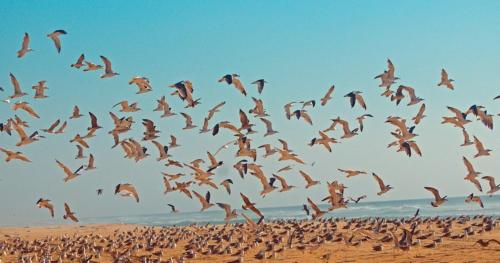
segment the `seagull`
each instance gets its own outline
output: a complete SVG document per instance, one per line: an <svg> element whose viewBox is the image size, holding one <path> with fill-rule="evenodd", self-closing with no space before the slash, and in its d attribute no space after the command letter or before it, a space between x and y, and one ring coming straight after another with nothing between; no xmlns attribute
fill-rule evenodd
<svg viewBox="0 0 500 263"><path fill-rule="evenodd" d="M75 158L76 159L83 159L87 157L83 155L83 152L84 150L82 146L77 144L76 146L77 148L77 154Z"/></svg>
<svg viewBox="0 0 500 263"><path fill-rule="evenodd" d="M240 193L240 195L244 203L242 206L242 209L245 210L250 210L256 214L259 218L264 218L264 216L261 212L260 210L255 207L255 203L252 203L248 197L242 193Z"/></svg>
<svg viewBox="0 0 500 263"><path fill-rule="evenodd" d="M373 173L372 174L373 176L379 185L381 191L376 194L380 196L382 195L392 189L393 189L393 187L389 185L385 185L383 181L377 174Z"/></svg>
<svg viewBox="0 0 500 263"><path fill-rule="evenodd" d="M36 118L40 118L40 116L36 113L34 109L30 107L28 102L18 102L12 105L12 109L15 111L20 109L23 110L31 116Z"/></svg>
<svg viewBox="0 0 500 263"><path fill-rule="evenodd" d="M6 162L10 162L11 160L15 160L15 159L26 162L31 162L27 157L20 152L18 151L16 152L8 150L5 149L0 147L0 151L6 154L6 156L7 156L5 160Z"/></svg>
<svg viewBox="0 0 500 263"><path fill-rule="evenodd" d="M103 66L102 65L98 65L88 61L84 61L84 62L86 65L88 67L83 70L85 72L91 71L95 71L103 68Z"/></svg>
<svg viewBox="0 0 500 263"><path fill-rule="evenodd" d="M313 220L321 217L327 212L320 210L318 206L308 197L307 200L313 211L313 212L312 216Z"/></svg>
<svg viewBox="0 0 500 263"><path fill-rule="evenodd" d="M34 98L36 99L40 99L49 98L44 93L46 89L48 89L45 85L46 81L44 80L37 82L37 85L33 86L32 87L33 90L35 90L35 93Z"/></svg>
<svg viewBox="0 0 500 263"><path fill-rule="evenodd" d="M60 53L61 49L61 40L59 39L60 35L65 35L68 33L64 30L55 30L55 31L47 35L47 37L51 38L52 40L53 41L58 53Z"/></svg>
<svg viewBox="0 0 500 263"><path fill-rule="evenodd" d="M22 97L29 94L22 92L20 85L17 79L14 74L11 73L9 74L12 85L14 89L14 94L8 98L12 99Z"/></svg>
<svg viewBox="0 0 500 263"><path fill-rule="evenodd" d="M425 103L423 103L420 108L416 116L411 119L413 120L415 125L418 125L421 121L422 119L426 117L426 115L424 115L424 114L426 107Z"/></svg>
<svg viewBox="0 0 500 263"><path fill-rule="evenodd" d="M85 59L85 55L82 53L77 60L76 63L72 64L71 63L71 67L73 67L79 69L83 66L85 65L83 63Z"/></svg>
<svg viewBox="0 0 500 263"><path fill-rule="evenodd" d="M207 119L210 120L215 114L216 113L220 111L220 109L227 103L224 101L218 104L208 111L208 114Z"/></svg>
<svg viewBox="0 0 500 263"><path fill-rule="evenodd" d="M354 91L345 95L344 97L349 97L351 107L354 107L357 101L360 106L366 110L367 108L364 100L361 94L363 93L359 91Z"/></svg>
<svg viewBox="0 0 500 263"><path fill-rule="evenodd" d="M336 169L339 171L346 174L347 178L352 177L363 174L367 174L367 173L363 171L352 170Z"/></svg>
<svg viewBox="0 0 500 263"><path fill-rule="evenodd" d="M310 143L309 145L312 146L316 144L320 144L324 146L329 152L333 152L332 151L330 144L330 143L335 144L333 143L338 143L334 138L330 138L328 135L321 131L319 131L320 137L321 138L313 138Z"/></svg>
<svg viewBox="0 0 500 263"><path fill-rule="evenodd" d="M357 203L361 202L359 201L368 197L365 195L361 195L363 196L360 196L355 199L351 198L353 197L349 198L349 199L357 204Z"/></svg>
<svg viewBox="0 0 500 263"><path fill-rule="evenodd" d="M316 181L312 179L310 175L309 175L305 172L301 170L299 170L299 172L306 182L306 184L305 188L307 189L315 185L320 184L320 181Z"/></svg>
<svg viewBox="0 0 500 263"><path fill-rule="evenodd" d="M266 134L265 132L264 137L273 135L279 132L274 130L273 130L271 121L268 121L270 120L264 118L260 118L261 121L265 124L266 128Z"/></svg>
<svg viewBox="0 0 500 263"><path fill-rule="evenodd" d="M486 193L489 194L491 196L496 192L500 190L500 184L498 185L496 185L495 180L495 178L491 176L483 176L482 179L487 180L489 184L490 188L490 190Z"/></svg>
<svg viewBox="0 0 500 263"><path fill-rule="evenodd" d="M71 119L75 119L79 118L83 116L84 115L80 114L80 110L78 106L76 104L73 109L72 116L68 117Z"/></svg>
<svg viewBox="0 0 500 263"><path fill-rule="evenodd" d="M175 208L175 206L171 204L166 204L171 208L171 212L174 213L180 212Z"/></svg>
<svg viewBox="0 0 500 263"><path fill-rule="evenodd" d="M233 181L230 179L226 179L220 183L220 185L224 186L226 190L229 195L231 194L231 184L233 184Z"/></svg>
<svg viewBox="0 0 500 263"><path fill-rule="evenodd" d="M204 118L203 126L202 127L199 131L199 133L206 133L211 131L212 129L208 127L209 125L209 120L208 118Z"/></svg>
<svg viewBox="0 0 500 263"><path fill-rule="evenodd" d="M63 219L65 219L65 220L69 218L70 219L74 222L79 222L79 221L76 217L74 212L72 212L68 204L66 203L64 203L65 212L65 216L64 214Z"/></svg>
<svg viewBox="0 0 500 263"><path fill-rule="evenodd" d="M274 148L272 148L270 144L265 144L258 147L259 148L264 148L265 152L265 156L264 154L263 158L267 158L267 157L272 155L278 152L279 151Z"/></svg>
<svg viewBox="0 0 500 263"><path fill-rule="evenodd" d="M236 209L231 210L231 206L229 204L221 203L217 203L217 204L220 208L224 209L226 214L224 220L227 222L237 217L238 215Z"/></svg>
<svg viewBox="0 0 500 263"><path fill-rule="evenodd" d="M252 83L252 84L256 84L257 85L258 93L261 94L264 88L265 83L266 83L268 82L263 79L258 79L260 80L257 80L253 82Z"/></svg>
<svg viewBox="0 0 500 263"><path fill-rule="evenodd" d="M397 77L395 77L395 68L391 60L387 58L388 70L386 70L381 74L377 75L374 79L380 78L382 82L379 86L380 87L386 87L387 90L389 90L391 85L395 83L395 79L396 80L400 79Z"/></svg>
<svg viewBox="0 0 500 263"><path fill-rule="evenodd" d="M360 132L363 132L363 120L367 117L373 118L373 115L369 114L363 114L363 115L356 118L359 124L359 128Z"/></svg>
<svg viewBox="0 0 500 263"><path fill-rule="evenodd" d="M115 195L119 193L121 193L122 196L132 196L135 198L136 202L139 202L139 198L138 193L133 185L129 184L130 183L126 183L124 184L120 184L116 185L115 190Z"/></svg>
<svg viewBox="0 0 500 263"><path fill-rule="evenodd" d="M219 167L223 165L225 163L222 161L217 161L215 157L211 153L207 151L207 155L210 161L210 166L208 168L207 173L209 173Z"/></svg>
<svg viewBox="0 0 500 263"><path fill-rule="evenodd" d="M321 105L324 106L326 105L328 101L332 99L332 95L334 91L335 87L333 84L328 90L326 94L325 94L323 98L321 98Z"/></svg>
<svg viewBox="0 0 500 263"><path fill-rule="evenodd" d="M24 33L24 35L21 49L17 52L17 56L18 58L22 58L26 53L33 51L29 46L30 38L28 33Z"/></svg>
<svg viewBox="0 0 500 263"><path fill-rule="evenodd" d="M185 127L181 128L184 130L191 129L196 127L198 126L194 125L193 126L192 117L186 113L183 112L179 113L185 118Z"/></svg>
<svg viewBox="0 0 500 263"><path fill-rule="evenodd" d="M280 188L279 192L285 192L290 190L296 187L292 185L288 185L288 184L284 178L284 177L274 174L273 173L273 177L280 181L281 186L281 190Z"/></svg>
<svg viewBox="0 0 500 263"><path fill-rule="evenodd" d="M117 73L112 70L112 66L111 61L110 61L105 57L101 55L100 57L103 62L105 65L105 74L101 75L100 78L107 78L112 77L120 74L118 73Z"/></svg>
<svg viewBox="0 0 500 263"><path fill-rule="evenodd" d="M436 85L440 86L444 85L445 86L449 89L453 90L454 89L454 85L451 83L455 80L448 78L448 74L446 70L443 68L441 71L441 81Z"/></svg>
<svg viewBox="0 0 500 263"><path fill-rule="evenodd" d="M201 210L202 212L207 209L213 206L215 204L210 203L210 199L211 195L209 191L208 190L205 196L206 197L204 197L197 192L193 190L192 192L198 199L202 206Z"/></svg>
<svg viewBox="0 0 500 263"><path fill-rule="evenodd" d="M260 195L265 197L266 194L271 193L274 189L275 191L276 187L272 185L273 180L268 180L263 171L257 165L253 164L254 165L249 165L247 169L252 170L251 174L255 176L259 180L262 185L263 190L260 193ZM270 178L273 179L275 178Z"/></svg>
<svg viewBox="0 0 500 263"><path fill-rule="evenodd" d="M491 151L490 149L485 149L481 141L475 136L473 136L474 140L475 147L477 151L478 152L474 155L474 159L475 158L482 156L489 156Z"/></svg>
<svg viewBox="0 0 500 263"><path fill-rule="evenodd" d="M309 114L308 114L306 110L297 110L292 114L295 115L297 119L298 119L302 118L305 122L311 125L313 125L312 119Z"/></svg>
<svg viewBox="0 0 500 263"><path fill-rule="evenodd" d="M56 162L60 168L62 168L66 176L64 179L65 182L69 181L79 176L81 174L77 173L80 172L84 167L83 165L81 166L76 170L74 172L61 162L56 159Z"/></svg>
<svg viewBox="0 0 500 263"><path fill-rule="evenodd" d="M480 172L476 172L472 165L466 157L463 157L463 161L465 166L466 166L468 172L466 176L465 175L464 180L468 180L475 185L477 189L481 192L482 192L482 188L480 183L476 178L482 173Z"/></svg>
<svg viewBox="0 0 500 263"><path fill-rule="evenodd" d="M177 144L177 139L174 135L170 135L171 141L169 143L169 148L173 148L181 146L182 145Z"/></svg>
<svg viewBox="0 0 500 263"><path fill-rule="evenodd" d="M41 198L37 201L36 206L37 204L38 208L47 208L50 212L52 219L54 216L54 208L52 204L51 205L50 200Z"/></svg>
<svg viewBox="0 0 500 263"><path fill-rule="evenodd" d="M96 169L96 167L94 165L94 158L93 154L90 154L89 157L88 163L84 170L87 170L85 171Z"/></svg>
<svg viewBox="0 0 500 263"><path fill-rule="evenodd" d="M431 204L434 207L438 207L442 204L447 201L447 196L441 197L438 190L436 188L430 187L424 187L425 189L429 191L434 195L435 201L432 201Z"/></svg>
<svg viewBox="0 0 500 263"><path fill-rule="evenodd" d="M232 85L238 90L245 96L247 95L246 91L243 85L239 79L238 80L239 75L237 74L226 74L217 81L220 82L225 82L230 85Z"/></svg>
<svg viewBox="0 0 500 263"><path fill-rule="evenodd" d="M331 127L322 131L325 132L330 130L334 130L336 125L339 124L341 125L344 133L342 137L340 138L345 139L350 138L356 136L359 129L357 128L350 130L349 124L347 121L340 119L340 117L335 118L337 119L332 119L333 123L332 123Z"/></svg>
<svg viewBox="0 0 500 263"><path fill-rule="evenodd" d="M150 141L155 145L159 152L159 158L158 156L157 161L160 161L166 159L170 156L168 153L169 148L165 144L165 146L158 142L154 140Z"/></svg>
<svg viewBox="0 0 500 263"><path fill-rule="evenodd" d="M467 203L474 202L479 204L481 208L485 208L484 207L483 203L480 197L478 196L474 196L474 195L472 192L470 195L466 197L465 202Z"/></svg>
<svg viewBox="0 0 500 263"><path fill-rule="evenodd" d="M135 94L140 94L152 91L152 87L151 86L148 78L139 76L135 76L129 81L129 85L135 84L138 88L139 89L137 93Z"/></svg>
<svg viewBox="0 0 500 263"><path fill-rule="evenodd" d="M406 91L410 97L410 101L407 105L407 106L411 106L417 104L422 101L424 100L416 96L414 88L408 86L400 85L397 90L395 96L391 96L391 101L392 101L396 100L396 104L399 105L400 101L404 98L403 91Z"/></svg>
<svg viewBox="0 0 500 263"><path fill-rule="evenodd" d="M474 144L471 140L470 142L470 137L465 128L462 128L462 131L464 139L464 143L459 146L468 146Z"/></svg>

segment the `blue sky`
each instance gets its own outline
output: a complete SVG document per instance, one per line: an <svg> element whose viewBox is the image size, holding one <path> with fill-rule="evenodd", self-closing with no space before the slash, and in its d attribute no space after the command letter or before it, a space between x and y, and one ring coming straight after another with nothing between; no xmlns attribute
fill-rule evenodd
<svg viewBox="0 0 500 263"><path fill-rule="evenodd" d="M34 202L41 197L52 199L61 218L63 202L68 202L80 216L101 216L167 212L166 203L173 203L186 211L199 210L198 200L187 200L178 193L163 194L161 171L181 172L163 167L152 158L136 164L123 158L120 149L111 150L112 139L105 133L113 127L108 114L114 104L125 99L138 103L143 110L133 114L135 120L151 118L162 132L161 142L167 143L169 134L175 134L183 146L172 151L176 159L186 161L206 157L206 150L213 151L232 138L227 132L219 136L198 135L197 130L182 133L183 118L160 119L158 114L151 111L155 106L155 100L171 91L166 86L187 78L195 84L195 97L201 97L202 105L186 111L178 98L167 97L175 112L187 111L200 127L208 109L222 101L228 102L212 123L221 120L238 121L238 110L254 107L250 98L245 98L233 88L216 82L225 73L239 73L251 96L259 96L250 82L263 77L270 82L261 96L279 135L264 139L257 137L254 147L266 142L277 144L277 138L287 139L294 150L308 162L316 161L316 166L297 167L285 177L300 188L284 194L272 194L262 200L256 192L261 187L254 178L240 179L232 168L234 151L230 150L220 155L228 164L219 170L216 181L234 178L234 194L243 191L262 207L302 204L309 195L316 201L326 193L325 185L306 191L297 170L303 169L322 181L339 179L350 187L348 195L368 194L370 201L430 197L422 186L433 185L449 196L465 195L474 191L473 185L462 180L466 172L461 157L472 158L475 149L458 147L462 143L461 130L439 124L441 117L449 114L446 105L464 109L473 104L483 104L492 114L500 111L499 103L492 100L500 91L498 84L500 30L498 12L500 3L495 1L320 1L313 3L302 1L4 1L0 7L5 26L0 27L0 85L7 89L0 96L6 97L12 93L8 72L16 75L25 91L32 92L30 87L40 80L47 80L49 100L35 100L25 97L43 118L36 121L22 113L17 113L35 128L45 128L56 119L70 117L73 105L79 105L82 112L94 111L105 128L89 142L98 168L69 183L62 182L63 174L54 162L56 158L74 168L82 163L73 159L77 149L67 141L77 133L81 133L89 124L88 117L70 122L65 135L54 136L20 149L34 161L30 164L0 162L0 192L5 202L0 202L0 222L11 222L45 220L48 212L36 209ZM388 115L398 115L411 120L419 107L396 106L379 95L382 91L373 77L385 69L387 57L394 62L401 83L415 88L418 96L425 99L428 116L417 129L419 143L424 153L424 158L409 158L386 148L392 128L383 122ZM329 126L329 119L339 116L354 123L354 118L366 112L359 108L351 109L343 95L354 90L363 91L369 112L376 117L366 121L364 134L334 146L334 153L328 154L320 147L309 148L306 144L320 130ZM336 86L334 98L327 106L310 110L315 126L311 127L300 121L284 119L283 104L295 100L320 99L332 83ZM96 72L84 73L69 67L82 52L88 60L100 63L99 55L107 56L120 76L102 80ZM371 176L346 179L336 168L351 168L376 172L396 189L381 197L376 196L377 186ZM489 149L499 149L498 130L490 131L477 122L467 127L470 133L478 136ZM140 204L112 195L113 186L124 181L136 185L142 199ZM498 177L498 156L494 150L492 156L471 161L479 172ZM150 77L154 92L135 96L136 89L126 83L136 74ZM59 55L46 35L56 29L65 29L69 34L62 37L63 47ZM455 92L437 87L442 66L456 82ZM33 51L21 59L15 58L25 31L30 34ZM213 200L240 206L240 197L213 191ZM260 162L268 174L286 165L274 158ZM16 138L0 133L0 146L13 150ZM0 104L1 122L14 115L7 104ZM138 137L144 130L138 121L129 136ZM105 195L99 198L94 194L97 188L105 188ZM262 133L263 128L259 120L253 120ZM151 153L157 154L150 144Z"/></svg>

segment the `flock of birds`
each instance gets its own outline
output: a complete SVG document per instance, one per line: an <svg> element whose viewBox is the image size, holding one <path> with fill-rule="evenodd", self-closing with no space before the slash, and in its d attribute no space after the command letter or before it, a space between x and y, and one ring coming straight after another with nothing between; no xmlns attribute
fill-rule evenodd
<svg viewBox="0 0 500 263"><path fill-rule="evenodd" d="M85 263L100 262L182 263L196 259L214 260L217 256L217 262L241 263L247 260L272 260L297 259L301 253L311 253L307 257L307 262L328 262L332 259L337 262L341 253L352 247L362 247L375 253L391 248L396 252L401 251L405 253L412 249L416 249L418 258L421 251L442 246L445 240L450 243L464 241L472 238L476 240L472 246L488 247L500 245L497 239L474 238L475 236L498 231L496 218L484 216L470 216L424 218L419 217L418 212L411 218L390 219L382 218L348 219L333 218L313 220L272 220L266 223L258 224L245 216L247 222L222 225L192 225L188 227L131 227L126 230L117 229L108 233L100 233L92 230L71 234L66 233L49 237L33 239L24 239L17 236L8 235L6 240L0 242L0 257L15 259L22 263L43 262L81 262ZM467 245L459 248L467 255ZM490 254L487 259L495 260L494 254Z"/></svg>
<svg viewBox="0 0 500 263"><path fill-rule="evenodd" d="M159 130L151 119L141 119L144 130L142 139L126 137L135 122L133 116L121 116L109 111L114 127L108 133L114 142L112 148L121 147L125 158L138 162L153 155L148 144L157 149L156 160L168 167L176 167L190 170L191 174L180 173L174 174L164 173L165 194L177 191L192 199L194 195L201 203L201 212L216 205L225 211L226 222L236 218L240 215L230 204L221 202L212 203L210 190L202 194L193 189L194 185L205 186L214 191L222 187L231 195L232 178L216 182L215 172L227 163L217 158L218 153L231 147L236 148L234 168L243 179L250 174L262 184L260 195L265 196L272 193L293 190L295 186L289 185L283 173L292 170L291 164L306 165L305 161L291 149L287 141L278 138L279 146L266 144L255 147L251 138L259 134L253 121L259 119L265 127L264 137L278 135L260 98L252 97L255 107L246 112L239 109L239 123L227 121L211 122L213 118L225 106L225 101L210 109L198 133L209 133L213 136L219 136L225 130L235 138L223 145L215 153L207 152L207 159L201 158L190 161L180 161L173 158L171 151L180 145L172 134L168 145L160 142ZM400 80L395 74L395 68L392 62L387 60L388 69L374 78L381 80L382 96L398 105L404 100L408 100L407 106L420 105L417 115L410 120L390 115L385 122L396 128L391 134L395 140L387 146L409 156L422 156L415 130L426 116L424 99L417 96L414 88L399 84L396 90L391 89ZM474 145L477 151L473 158L489 156L490 152L476 136L470 137L466 125L474 121L479 121L488 129L493 130L494 116L483 105L473 105L464 110L448 106L451 116L443 117L442 124L449 124L463 133L464 138L463 147ZM70 122L84 117L78 106L74 106L71 117L67 120L57 119L45 129L35 130L30 133L26 129L32 129L27 121L16 114L0 124L0 132L9 135L17 133L19 139L16 145L19 149L43 139L49 134L63 134ZM307 142L310 147L322 146L330 153L335 144L358 136L363 132L364 119L374 117L370 114L364 114L356 118L357 127L353 128L353 123L339 117L332 119L331 125L318 132L319 137L312 138ZM345 185L338 181L327 182L328 196L321 200L330 204L329 210L321 210L315 201L308 198L303 210L314 219L318 219L328 212L341 208L346 208L349 202L358 202L367 196L355 198L344 196ZM90 141L102 127L96 115L89 111L90 124L86 131L76 134L70 141L77 149L76 159L86 159L85 152L91 150ZM11 73L10 77L14 93L3 101L10 104L13 112L22 112L33 118L41 118L28 102L20 100L29 94L24 92L15 75ZM316 107L316 99L290 102L284 105L284 115L289 120L298 119L312 126L313 120L309 110ZM187 79L168 86L174 91L170 95L181 100L185 105L186 111L201 104L200 98L196 98L193 83ZM104 66L89 62L82 53L71 67L83 71L104 71L100 78L110 78L120 75L113 70L111 61L106 56L100 56ZM94 154L89 154L87 161L75 169L67 166L60 160L55 161L65 176L64 182L74 181L83 173L97 168ZM278 162L287 162L286 166L269 176L264 171L258 161L274 155L279 155ZM480 174L464 155L463 160L467 173L464 179L474 185L480 193L484 191L479 179ZM217 81L233 87L246 97L247 91L238 74L226 74ZM118 183L113 192L140 201L138 190L131 183ZM148 77L135 76L128 83L138 88L137 95L153 91ZM157 101L155 112L160 112L162 118L169 118L177 115L169 104L165 95ZM30 158L17 149L0 148L6 156L5 161L31 162ZM365 111L367 107L362 91L353 91L343 96L348 99L351 107L362 107ZM264 216L255 203L244 194L240 193L243 203L242 208L253 212L262 222ZM124 100L114 105L123 114L132 114L141 110L137 104ZM41 80L32 87L35 92L34 99L46 99L47 81ZM20 59L32 52L29 34L25 33L21 49L16 53ZM448 201L435 187L427 186L427 190L434 196L433 207L437 207ZM54 42L57 52L61 52L61 37L67 34L65 30L57 30L47 35ZM453 90L455 85L444 68L441 72L441 81L436 85ZM299 170L307 188L319 186L320 182L307 173L304 168ZM379 175L371 173L380 189L377 195L382 195L394 188L385 183ZM187 131L198 127L187 112L179 112L185 122L183 130ZM482 176L489 185L488 195L492 195L500 189L493 176ZM54 218L55 208L49 199L40 198L36 203L38 207L48 209ZM326 106L333 97L336 86L331 86L319 101L321 106ZM348 177L367 175L366 171L351 169L337 169ZM64 208L64 218L78 222L78 218L66 202ZM260 95L264 90L268 81L261 79L252 82ZM483 208L483 202L479 196L472 194L464 201L477 203ZM331 136L340 125L342 131L338 140ZM173 213L178 211L174 204L169 204ZM103 194L104 189L97 189L97 195Z"/></svg>

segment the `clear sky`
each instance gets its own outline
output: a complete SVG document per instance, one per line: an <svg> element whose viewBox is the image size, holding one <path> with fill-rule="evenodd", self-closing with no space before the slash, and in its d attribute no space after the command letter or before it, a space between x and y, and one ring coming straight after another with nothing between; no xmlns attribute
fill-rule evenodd
<svg viewBox="0 0 500 263"><path fill-rule="evenodd" d="M182 146L171 151L175 160L188 161L206 157L206 150L213 151L233 137L227 131L214 138L209 134L198 135L197 130L182 131L183 119L179 116L160 120L158 112L152 112L156 99L171 92L167 85L189 78L194 84L196 97L201 97L202 105L187 111L177 97L167 97L175 112L185 111L192 115L196 125L201 126L208 109L222 101L228 102L212 122L227 120L238 123L238 109L248 110L254 106L250 97L245 98L234 88L216 82L223 74L238 73L250 94L263 99L278 135L261 139L265 129L260 121L252 118L261 134L255 137L255 147L268 142L278 146L277 138L286 139L293 150L309 163L316 161L315 167L294 165L294 171L285 175L289 183L300 187L287 193L273 193L263 199L257 196L261 186L252 176L242 181L232 167L234 148L219 155L227 164L218 170L215 182L231 177L235 182L231 198L223 191L212 191L213 201L242 205L238 193L245 192L261 207L303 204L308 196L317 201L326 194L326 180L340 180L349 187L348 196L367 194L370 201L431 197L423 186L434 185L445 195L454 196L476 192L473 185L463 180L466 170L462 163L462 155L472 159L475 149L458 147L462 142L461 130L439 124L442 116L450 115L445 106L453 106L464 110L473 104L482 104L492 113L500 113L500 102L491 100L500 93L499 83L500 1L453 1L287 1L3 1L0 10L3 24L0 28L0 84L7 90L0 93L1 98L13 94L8 72L14 73L30 97L24 97L40 114L41 120L35 120L21 112L17 114L30 123L29 132L47 127L58 118L68 119L75 104L84 112L94 111L103 127L89 143L96 160L97 170L86 172L74 181L63 183L63 172L54 163L56 158L73 168L83 163L74 159L76 147L68 142L76 133L83 133L89 123L89 116L69 122L65 135L47 135L46 139L19 149L33 160L32 164L0 162L0 222L7 224L45 220L48 212L34 206L39 197L51 199L56 206L56 217L62 217L63 203L68 201L78 215L84 217L168 212L167 202L175 204L183 211L199 210L198 200L189 200L177 192L163 195L161 171L174 173L188 170L167 168L150 158L137 164L123 157L121 149L110 150L113 140L107 133L113 126L108 114L114 104L124 99L138 103L142 111L131 114L137 122L128 136L139 138L144 129L138 120L145 118L153 119L161 131L160 143L168 143L170 134L177 135ZM386 116L395 115L410 119L417 113L418 107L397 106L379 95L382 91L374 77L385 69L387 57L394 62L400 83L414 87L418 96L425 99L428 117L416 128L417 140L425 156L409 158L386 147L392 140L392 127L384 123ZM318 131L329 126L329 119L339 116L355 125L354 118L366 112L358 107L351 109L343 95L354 90L363 91L369 112L376 117L365 121L365 133L335 146L331 155L321 147L309 148L306 144ZM313 128L301 121L284 119L283 104L295 100L320 99L333 83L336 87L333 100L324 107L320 106L310 110L314 123ZM97 72L86 73L69 67L82 52L89 61L101 63L99 55L107 56L120 76L102 80ZM376 195L378 187L370 175L346 179L336 168L349 168L376 172L395 189L382 197ZM476 122L467 127L471 135L477 135L489 149L500 150L498 127L493 132ZM491 156L472 160L477 170L500 179L498 153L494 150ZM141 197L140 203L111 194L115 185L127 182L135 184ZM136 74L150 78L154 91L143 95L135 95L136 88L126 83ZM40 80L47 80L49 99L33 100L31 86ZM305 190L297 169L302 169L323 182L323 186ZM455 81L456 91L436 87L443 66ZM47 34L57 29L64 29L69 33L62 37L62 52L58 55ZM33 51L21 59L16 58L25 31L30 34ZM287 164L273 157L260 162L268 175ZM15 149L16 136L10 137L4 133L0 135L0 147ZM261 96L250 83L263 77L269 82ZM2 122L14 114L6 103L0 103L0 117ZM96 188L106 189L102 198L95 195ZM151 144L145 143L154 157L157 153Z"/></svg>

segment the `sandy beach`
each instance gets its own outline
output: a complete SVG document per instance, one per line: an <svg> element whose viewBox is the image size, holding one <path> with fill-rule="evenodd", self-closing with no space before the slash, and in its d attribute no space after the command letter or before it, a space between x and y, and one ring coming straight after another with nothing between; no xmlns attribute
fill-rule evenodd
<svg viewBox="0 0 500 263"><path fill-rule="evenodd" d="M104 247L99 259L95 257L87 262L113 262L113 253L123 253L133 246L138 245L137 249L130 254L130 262L166 262L170 259L180 263L182 254L184 262L236 262L240 260L247 262L388 262L496 262L500 256L500 245L491 243L486 248L474 243L478 240L500 239L500 232L497 227L486 232L478 219L464 222L454 221L449 235L443 239L435 248L426 248L425 246L433 243L433 239L444 235L436 222L429 224L423 222L417 227L419 234L413 237L414 241L430 233L435 233L427 238L422 238L419 244L414 244L407 252L396 247L393 241L381 242L386 232L375 233L371 230L370 224L362 222L352 223L346 227L347 222L343 221L336 222L337 228L332 228L327 221L303 221L295 223L270 223L259 226L260 230L244 225L189 226L175 228L176 233L168 236L165 231L173 230L174 228L148 227L137 225L120 225L116 224L100 225L72 225L41 227L16 227L0 228L2 249L1 262L16 262L22 246L15 252L5 250L5 244L20 244L18 240L31 242L28 247L33 248L35 240L48 240L52 247L63 244L59 238L64 236L79 242L67 244L67 250L81 247L83 240L89 241L95 248ZM243 257L235 256L240 249L236 246L228 251L215 252L215 247L209 254L206 249L211 244L227 247L232 242L236 242L237 232L244 233L246 239L241 243L241 248L249 247ZM188 258L186 246L195 235L202 236L212 236L194 258ZM305 229L303 238L298 235L292 242L292 248L283 249L287 244L290 231L293 227ZM274 239L279 240L266 255L266 259L258 259L254 256L266 249L267 243ZM318 242L312 239L326 233L327 228L335 233L330 241L324 239ZM177 240L175 247L168 247L165 241L171 238ZM118 244L115 250L110 252L108 238ZM81 262L68 256L68 258L62 258L62 262ZM381 243L383 251L374 251L373 246ZM231 233L234 237L229 241L225 239L224 233ZM52 260L56 262L59 256L57 252L52 252ZM470 226L469 236L459 237ZM34 255L34 252L23 251L24 255ZM95 250L87 249L87 254L94 254ZM342 240L336 239L337 235L347 237ZM144 237L152 234L152 240ZM126 233L131 234L135 237L126 237ZM259 237L261 242L255 242ZM145 235L143 231L150 233Z"/></svg>

